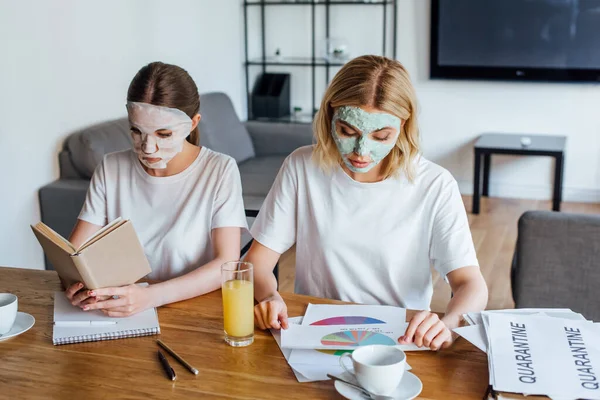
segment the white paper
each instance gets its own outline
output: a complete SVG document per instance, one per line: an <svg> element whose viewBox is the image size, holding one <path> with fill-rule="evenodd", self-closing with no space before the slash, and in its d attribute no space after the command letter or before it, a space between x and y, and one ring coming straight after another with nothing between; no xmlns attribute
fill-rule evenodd
<svg viewBox="0 0 600 400"><path fill-rule="evenodd" d="M482 351L487 353L488 345L485 329L482 323L479 325L473 325L461 327L452 330L471 343Z"/></svg>
<svg viewBox="0 0 600 400"><path fill-rule="evenodd" d="M270 329L271 334L272 334L286 361L289 361L291 350L281 348L281 339L280 330ZM310 382L313 380L306 378L303 374L295 370L292 366L292 370L298 381L302 383L305 382ZM300 324L302 321L302 317L292 317L288 319L288 324Z"/></svg>
<svg viewBox="0 0 600 400"><path fill-rule="evenodd" d="M281 351L296 377L299 383L308 382L329 380L327 374L340 376L344 372L339 363L340 354L330 354L326 351L312 350L296 350L286 349L281 347L281 330L270 329L272 334ZM290 325L298 325L302 323L303 317L293 317L288 319ZM407 363L406 370L410 370L411 366Z"/></svg>
<svg viewBox="0 0 600 400"><path fill-rule="evenodd" d="M492 349L490 345L490 340L489 317L489 312L482 312L481 314L482 322L483 327L484 325L485 335L485 340L488 344L487 354L488 358L489 383L493 386L495 385L494 372L493 363L492 359L493 355Z"/></svg>
<svg viewBox="0 0 600 400"><path fill-rule="evenodd" d="M562 318L575 318L586 319L580 314L575 314L572 310L565 308L526 308L524 309L513 309L491 310L484 312L491 313L498 313L521 314L530 314L544 313L550 316ZM463 318L471 325L480 325L483 323L482 319L481 312L471 312L463 315ZM581 317L570 317L574 314Z"/></svg>
<svg viewBox="0 0 600 400"><path fill-rule="evenodd" d="M281 343L281 330L274 329L270 329L270 331L286 360L286 361L290 361L289 360L291 352L291 349L286 349L282 348ZM300 317L292 317L288 318L288 322L290 326L293 325L300 325L302 322L303 316L298 316Z"/></svg>
<svg viewBox="0 0 600 400"><path fill-rule="evenodd" d="M359 325L384 323L388 324L401 322L402 323L406 322L406 309L392 306L370 305L335 305L309 304L303 320L302 325Z"/></svg>
<svg viewBox="0 0 600 400"><path fill-rule="evenodd" d="M155 308L151 308L129 317L123 318L114 318L106 316L100 310L84 311L78 307L71 305L64 292L55 292L54 297L54 322L61 322L89 321L100 322L106 321L117 323L104 326L93 325L81 326L53 326L53 342L55 344L70 338L93 337L101 337L108 334L119 335L125 335L129 332L137 331L154 330L160 334L160 326ZM139 285L148 285L146 283Z"/></svg>
<svg viewBox="0 0 600 400"><path fill-rule="evenodd" d="M583 321L536 316L495 313L483 313L484 324L488 319L489 351L494 376L494 389L498 391L543 395L551 394L555 397L570 397L592 399L600 399L600 336L597 328L589 321Z"/></svg>
<svg viewBox="0 0 600 400"><path fill-rule="evenodd" d="M336 350L353 350L360 346L376 344L385 345L396 345L398 338L404 334L408 324L404 323L386 324L346 325L312 326L298 325L290 325L288 329L283 331L281 335L282 347L288 349L313 349Z"/></svg>
<svg viewBox="0 0 600 400"><path fill-rule="evenodd" d="M290 356L293 350L289 349L285 349L281 347L281 331L279 330L271 329L270 331L283 354L285 359L289 364L299 383L328 380L330 379L327 374L339 375L344 372L338 361L333 365L316 362L312 364L310 363L311 359L308 359L309 363L295 362L297 363L292 362ZM303 317L293 317L288 319L289 325L298 325L302 323ZM308 352L322 354L314 350L305 350ZM337 360L339 360L339 356L331 356Z"/></svg>
<svg viewBox="0 0 600 400"><path fill-rule="evenodd" d="M452 330L461 336L481 350L487 353L488 341L482 318L481 313L473 313L469 314L465 314L465 319L472 325L456 328ZM490 313L498 313L518 315L533 315L574 320L585 320L584 316L567 309L537 309L540 310L544 310L544 312L537 312L532 309L524 309L522 310L503 310L487 311ZM473 324L476 320L480 324Z"/></svg>

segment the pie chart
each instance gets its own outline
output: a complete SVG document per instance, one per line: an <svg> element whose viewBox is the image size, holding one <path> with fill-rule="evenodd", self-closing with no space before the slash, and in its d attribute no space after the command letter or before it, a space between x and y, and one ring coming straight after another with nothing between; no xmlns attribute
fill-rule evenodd
<svg viewBox="0 0 600 400"><path fill-rule="evenodd" d="M321 343L326 346L348 346L355 347L379 344L380 345L395 345L395 341L391 338L380 333L367 331L349 330L347 331L342 331L326 335L321 339Z"/></svg>
<svg viewBox="0 0 600 400"><path fill-rule="evenodd" d="M361 316L339 316L337 317L332 317L317 321L310 324L311 325L319 326L328 325L348 325L371 324L384 324L385 322L374 318Z"/></svg>
<svg viewBox="0 0 600 400"><path fill-rule="evenodd" d="M330 355L336 356L340 356L344 354L345 353L351 353L354 351L352 350L316 350L319 352Z"/></svg>

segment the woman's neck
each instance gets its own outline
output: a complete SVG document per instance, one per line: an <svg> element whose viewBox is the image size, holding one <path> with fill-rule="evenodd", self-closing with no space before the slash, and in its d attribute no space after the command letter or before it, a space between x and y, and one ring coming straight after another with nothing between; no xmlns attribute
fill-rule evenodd
<svg viewBox="0 0 600 400"><path fill-rule="evenodd" d="M157 177L168 177L182 172L192 164L197 157L201 149L201 147L196 146L186 141L184 143L183 150L167 163L166 169L154 169L146 166L140 162L140 163L144 169L149 175Z"/></svg>

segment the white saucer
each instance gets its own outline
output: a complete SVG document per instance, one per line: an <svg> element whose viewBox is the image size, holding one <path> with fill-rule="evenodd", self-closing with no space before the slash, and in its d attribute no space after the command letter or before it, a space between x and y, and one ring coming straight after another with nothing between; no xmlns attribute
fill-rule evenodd
<svg viewBox="0 0 600 400"><path fill-rule="evenodd" d="M399 385L393 393L388 396L392 397L395 400L410 400L416 398L421 393L423 386L419 378L411 372L405 371L403 378ZM340 395L350 400L364 400L365 398L359 390L351 387L340 381L334 381L335 388ZM354 376L346 372L339 376L339 377L352 383L358 384Z"/></svg>
<svg viewBox="0 0 600 400"><path fill-rule="evenodd" d="M0 341L13 337L17 336L25 332L31 328L35 323L35 318L31 315L27 313L22 312L18 312L13 326L10 331L5 334L0 334Z"/></svg>

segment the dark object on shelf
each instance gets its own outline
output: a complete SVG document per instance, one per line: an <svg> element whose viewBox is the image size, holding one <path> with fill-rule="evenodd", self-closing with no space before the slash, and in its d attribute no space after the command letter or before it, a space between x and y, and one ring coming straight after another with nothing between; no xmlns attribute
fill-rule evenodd
<svg viewBox="0 0 600 400"><path fill-rule="evenodd" d="M251 101L252 107L252 114L254 118L278 118L290 115L290 74L274 73L263 73L258 78L253 89Z"/></svg>
<svg viewBox="0 0 600 400"><path fill-rule="evenodd" d="M572 1L488 0L432 0L431 11L430 74L431 78L575 82L579 81L600 82L600 52L597 39L600 35L600 0Z"/></svg>
<svg viewBox="0 0 600 400"><path fill-rule="evenodd" d="M483 186L483 191L482 195L486 197L489 195L489 180L491 168L491 154L537 156L549 156L555 158L554 190L553 199L553 211L560 211L560 205L562 198L562 189L564 158L566 142L566 136L525 135L507 134L482 134L476 142L474 148L475 157L474 164L474 184L472 204L472 214L479 214L480 205L481 175L481 158L484 157ZM527 147L523 147L522 142L523 137L530 139L530 143Z"/></svg>
<svg viewBox="0 0 600 400"><path fill-rule="evenodd" d="M248 98L248 120L254 120L260 117L254 113L255 107L252 100L254 95L250 93L250 66L260 66L264 75L267 71L267 67L278 66L287 66L301 68L311 68L311 93L313 116L317 109L316 70L324 71L326 85L330 80L330 68L344 65L345 60L329 60L317 56L316 45L316 12L318 8L324 9L325 15L325 25L324 34L326 38L330 37L330 19L331 10L341 6L379 7L382 11L382 48L381 55L396 58L397 36L397 0L381 0L345 1L317 0L295 1L274 0L270 1L262 0L250 1L244 0L245 59L246 87ZM266 19L266 7L278 8L283 6L310 7L311 13L311 53L310 57L301 58L297 57L281 57L281 51L273 57L267 57L266 50L266 35L265 31ZM250 60L248 56L248 9L253 7L259 8L260 14L261 58ZM279 122L302 123L306 122L305 118L291 118L274 118ZM371 25L374 21L368 21Z"/></svg>

